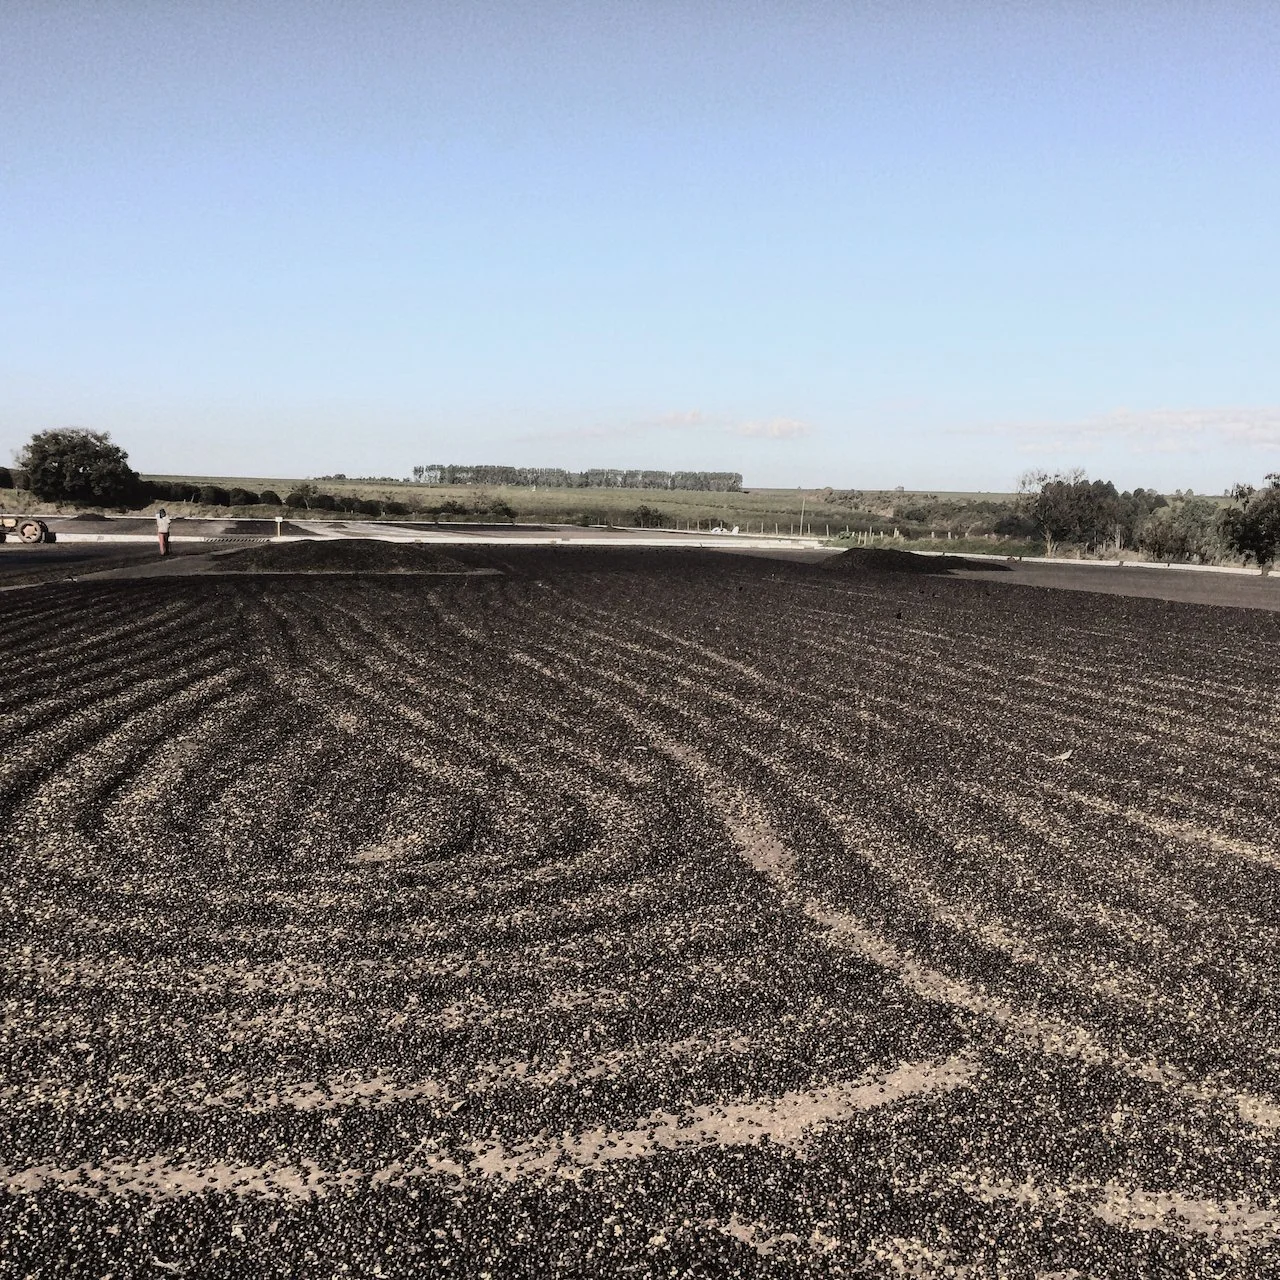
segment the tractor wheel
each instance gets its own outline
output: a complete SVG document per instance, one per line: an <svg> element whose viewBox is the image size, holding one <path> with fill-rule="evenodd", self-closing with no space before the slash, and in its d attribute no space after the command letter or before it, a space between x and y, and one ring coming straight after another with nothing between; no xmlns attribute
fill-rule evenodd
<svg viewBox="0 0 1280 1280"><path fill-rule="evenodd" d="M18 533L21 540L26 543L40 543L44 537L44 526L37 520L24 520L19 524Z"/></svg>

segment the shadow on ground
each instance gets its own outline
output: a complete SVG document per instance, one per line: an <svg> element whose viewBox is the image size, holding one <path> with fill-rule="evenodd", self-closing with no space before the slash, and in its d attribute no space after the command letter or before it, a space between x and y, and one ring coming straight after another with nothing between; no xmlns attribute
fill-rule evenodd
<svg viewBox="0 0 1280 1280"><path fill-rule="evenodd" d="M32 545L6 545L0 548L0 587L24 586L117 569L136 571L143 567L162 564L154 543L142 544L87 543L66 545L48 543ZM203 553L204 547L173 547L171 558L185 558Z"/></svg>

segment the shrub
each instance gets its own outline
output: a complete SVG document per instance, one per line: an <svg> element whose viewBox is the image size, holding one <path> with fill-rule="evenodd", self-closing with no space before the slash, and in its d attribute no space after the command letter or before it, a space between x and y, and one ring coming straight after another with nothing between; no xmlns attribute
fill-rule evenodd
<svg viewBox="0 0 1280 1280"><path fill-rule="evenodd" d="M284 498L284 505L293 508L307 508L309 495L305 494L299 490L293 490Z"/></svg>
<svg viewBox="0 0 1280 1280"><path fill-rule="evenodd" d="M1002 537L1011 537L1030 538L1036 533L1036 522L1027 515L1016 513L1011 513L1001 517L994 523L993 532Z"/></svg>
<svg viewBox="0 0 1280 1280"><path fill-rule="evenodd" d="M310 505L312 509L330 511L337 509L339 505L338 501L333 495L322 493L314 494L310 499Z"/></svg>
<svg viewBox="0 0 1280 1280"><path fill-rule="evenodd" d="M265 505L281 505L281 498L274 490L266 489L261 492L259 496L259 503Z"/></svg>
<svg viewBox="0 0 1280 1280"><path fill-rule="evenodd" d="M199 488L179 481L152 480L142 482L142 496L145 500L156 501L199 501Z"/></svg>
<svg viewBox="0 0 1280 1280"><path fill-rule="evenodd" d="M374 517L382 514L381 505L376 501L368 499L360 499L354 503L353 509L361 514Z"/></svg>
<svg viewBox="0 0 1280 1280"><path fill-rule="evenodd" d="M258 494L239 487L235 487L230 490L228 497L230 506L242 506L259 505L260 499Z"/></svg>
<svg viewBox="0 0 1280 1280"><path fill-rule="evenodd" d="M668 518L663 511L642 503L632 514L630 523L634 526L646 528L651 527L664 528Z"/></svg>
<svg viewBox="0 0 1280 1280"><path fill-rule="evenodd" d="M216 485L203 485L199 491L198 500L202 505L211 506L230 506L230 495L226 489Z"/></svg>
<svg viewBox="0 0 1280 1280"><path fill-rule="evenodd" d="M0 466L0 489L11 489L15 487L12 474L9 468L4 466Z"/></svg>
<svg viewBox="0 0 1280 1280"><path fill-rule="evenodd" d="M409 514L409 507L403 502L391 500L384 503L384 514L391 516L403 517Z"/></svg>

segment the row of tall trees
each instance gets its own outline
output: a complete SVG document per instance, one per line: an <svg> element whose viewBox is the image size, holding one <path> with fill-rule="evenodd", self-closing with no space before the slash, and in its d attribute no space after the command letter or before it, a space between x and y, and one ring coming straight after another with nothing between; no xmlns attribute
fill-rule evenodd
<svg viewBox="0 0 1280 1280"><path fill-rule="evenodd" d="M412 467L414 482L431 485L464 485L559 488L652 489L725 492L742 491L741 473L724 472L593 469L578 472L557 468L540 468L487 465L430 464Z"/></svg>

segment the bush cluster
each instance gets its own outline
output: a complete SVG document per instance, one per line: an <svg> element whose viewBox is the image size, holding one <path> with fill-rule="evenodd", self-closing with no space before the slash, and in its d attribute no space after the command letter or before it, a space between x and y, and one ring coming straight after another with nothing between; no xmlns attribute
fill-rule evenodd
<svg viewBox="0 0 1280 1280"><path fill-rule="evenodd" d="M1268 474L1261 489L1249 484L1237 484L1229 494L1235 504L1222 513L1220 527L1222 536L1229 549L1243 556L1247 565L1251 559L1261 566L1271 566L1280 555L1280 472Z"/></svg>
<svg viewBox="0 0 1280 1280"><path fill-rule="evenodd" d="M292 510L356 515L370 517L474 518L481 516L513 522L517 513L507 502L478 493L469 505L452 499L436 504L428 504L411 499L405 501L362 498L347 494L328 493L309 483L300 485L282 496L269 488L257 493L240 487L228 489L212 484L201 485L170 481L142 481L145 492L142 505L149 501L188 502L205 506L243 507L254 506L284 507Z"/></svg>
<svg viewBox="0 0 1280 1280"><path fill-rule="evenodd" d="M1175 492L1173 504L1152 489L1120 493L1111 482L1091 481L1079 471L1064 475L1030 474L1024 478L1016 515L1029 523L1050 554L1060 542L1105 552L1111 546L1117 553L1134 544L1152 557L1169 562L1196 562L1207 565L1223 558L1238 556L1266 567L1280 555L1280 473L1269 474L1262 489L1243 483L1227 493L1233 504L1224 508L1216 502L1197 496L1190 490Z"/></svg>
<svg viewBox="0 0 1280 1280"><path fill-rule="evenodd" d="M300 511L347 514L370 517L474 518L483 516L513 522L517 513L507 502L478 493L469 505L452 499L433 505L410 499L406 501L373 499L324 492L308 481L282 496L270 488L257 492L240 487L225 488L218 485L179 481L139 480L135 505L143 506L156 501L182 502L211 507L248 507L257 506L282 507Z"/></svg>
<svg viewBox="0 0 1280 1280"><path fill-rule="evenodd" d="M652 507L646 504L640 504L632 514L630 523L635 527L648 528L665 528L672 522L667 514L660 509Z"/></svg>
<svg viewBox="0 0 1280 1280"><path fill-rule="evenodd" d="M1208 564L1219 558L1227 549L1222 530L1222 517L1217 504L1206 499L1189 496L1175 506L1166 506L1154 511L1140 528L1136 544L1153 558L1170 562L1193 562Z"/></svg>

